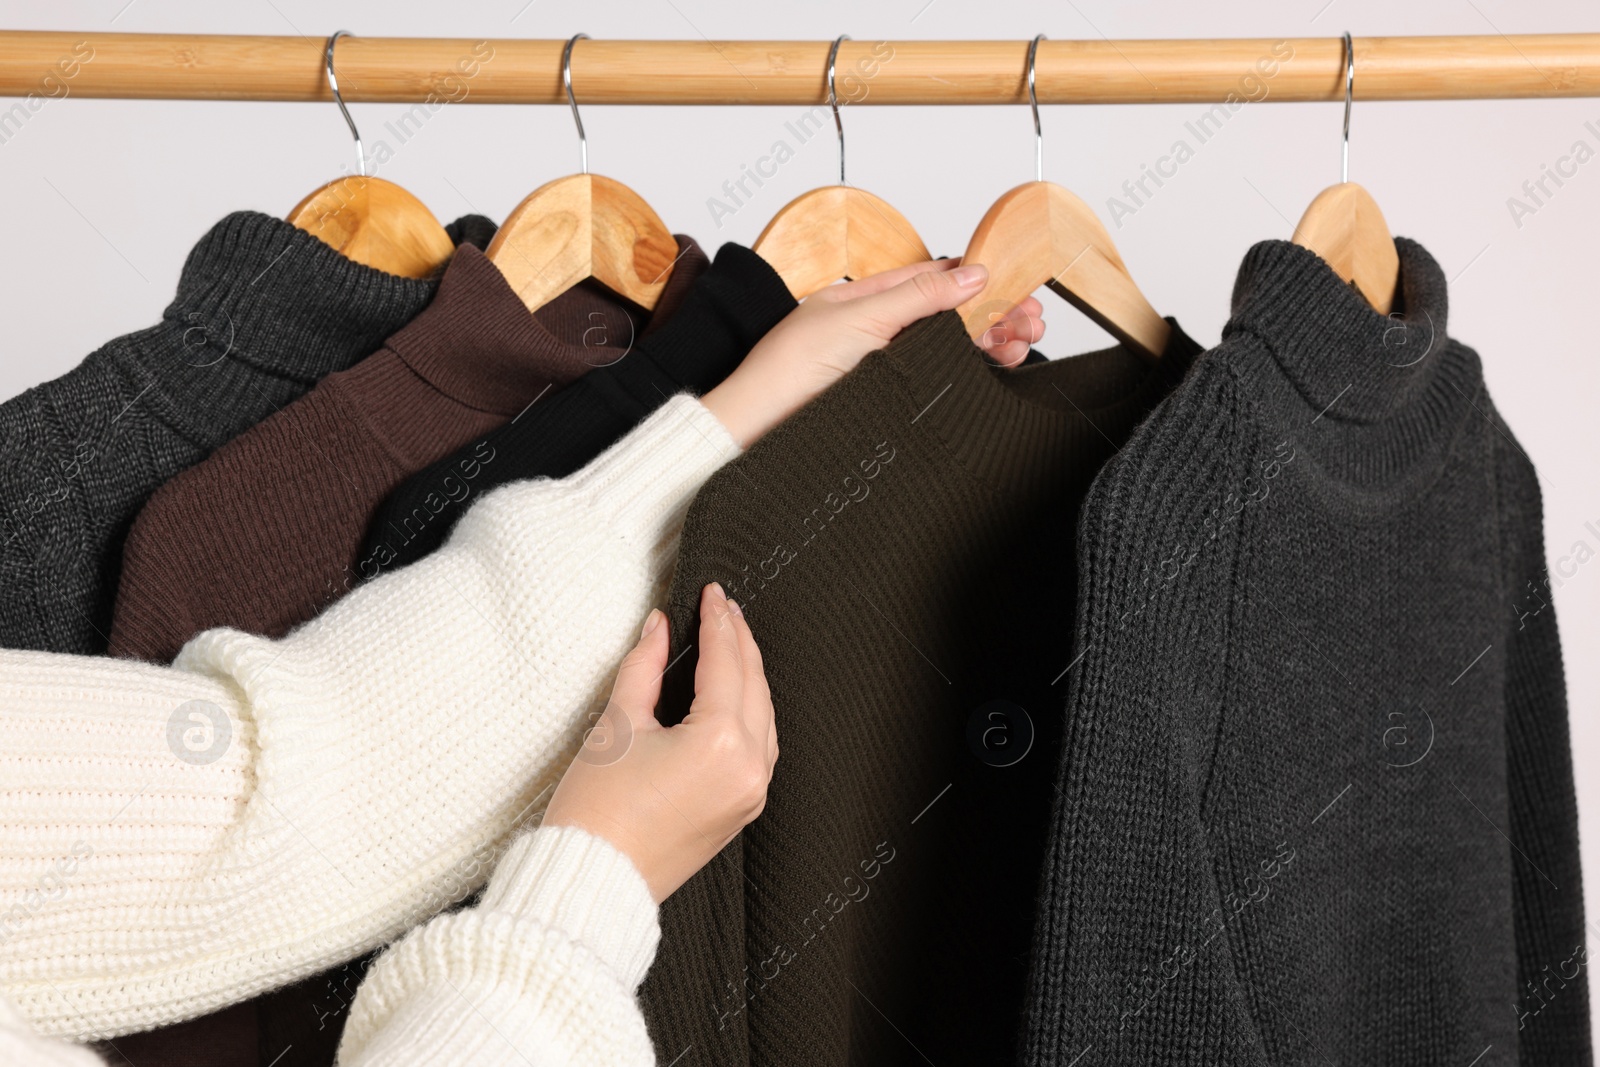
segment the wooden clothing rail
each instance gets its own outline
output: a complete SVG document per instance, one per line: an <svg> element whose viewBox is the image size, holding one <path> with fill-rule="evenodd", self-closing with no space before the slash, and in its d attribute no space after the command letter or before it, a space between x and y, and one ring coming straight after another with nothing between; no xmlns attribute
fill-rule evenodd
<svg viewBox="0 0 1600 1067"><path fill-rule="evenodd" d="M330 101L323 65L324 38L35 31L0 31L0 96ZM1039 103L1131 103L1224 102L1230 98L1272 101L1330 101L1343 99L1344 59L1340 38L1177 40L1044 40L1036 56ZM808 105L825 103L828 41L700 41L582 40L573 51L573 84L580 104ZM1356 98L1369 101L1600 96L1600 33L1561 34L1354 38ZM559 73L563 40L348 37L337 44L336 69L345 100L375 102L566 103ZM1025 104L1026 41L845 41L838 55L839 96L857 105Z"/></svg>

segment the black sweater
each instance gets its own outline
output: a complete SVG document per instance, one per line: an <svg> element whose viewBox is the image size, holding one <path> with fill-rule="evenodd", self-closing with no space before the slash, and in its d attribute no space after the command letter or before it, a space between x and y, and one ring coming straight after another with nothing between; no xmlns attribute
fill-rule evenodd
<svg viewBox="0 0 1600 1067"><path fill-rule="evenodd" d="M223 443L299 396L327 374L350 366L422 310L433 296L436 281L403 279L354 263L324 243L281 220L253 212L239 212L218 222L189 253L173 300L158 325L110 341L66 374L0 404L0 646L88 654L105 652L123 539L134 516L152 491ZM453 239L482 245L494 232L489 220L469 215L449 227Z"/></svg>
<svg viewBox="0 0 1600 1067"><path fill-rule="evenodd" d="M1061 656L1070 687L1035 963L1025 1062L1116 1064L1589 1064L1591 1056L1576 812L1559 642L1545 578L1536 473L1486 396L1477 354L1446 336L1446 278L1420 245L1401 239L1402 315L1379 316L1313 253L1283 241L1257 244L1242 263L1225 337L1101 473L1082 508L1076 640Z"/></svg>
<svg viewBox="0 0 1600 1067"><path fill-rule="evenodd" d="M619 359L612 351L603 357L606 362L563 389L534 402L509 423L413 476L392 493L375 515L360 557L373 565L368 576L413 562L437 548L471 501L493 487L518 479L563 477L582 467L674 394L686 391L701 393L718 384L768 330L796 305L779 276L755 253L731 242L720 249L711 267L691 286L681 306L664 325L633 343Z"/></svg>

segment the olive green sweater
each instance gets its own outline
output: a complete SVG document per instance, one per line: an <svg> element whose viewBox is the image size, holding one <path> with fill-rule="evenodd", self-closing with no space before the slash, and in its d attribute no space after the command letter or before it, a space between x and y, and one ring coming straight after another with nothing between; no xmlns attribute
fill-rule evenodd
<svg viewBox="0 0 1600 1067"><path fill-rule="evenodd" d="M661 950L641 993L661 1064L889 1064L927 1057L939 1065L1006 1063L1018 1030L1050 799L1075 583L1073 532L1079 502L1096 471L1185 370L1196 347L1178 331L1163 361L1152 366L1120 348L1006 372L988 366L952 311L921 321L710 479L689 511L669 602L677 654L694 634L696 590L717 579L742 603L763 652L779 722L781 754L763 816L663 906ZM668 720L686 712L692 653L670 670L661 713Z"/></svg>

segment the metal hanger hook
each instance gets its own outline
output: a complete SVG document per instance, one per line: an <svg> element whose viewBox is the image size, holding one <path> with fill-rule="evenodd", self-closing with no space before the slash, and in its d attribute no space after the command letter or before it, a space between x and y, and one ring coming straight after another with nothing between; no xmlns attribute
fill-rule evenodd
<svg viewBox="0 0 1600 1067"><path fill-rule="evenodd" d="M568 40L565 46L562 59L562 75L566 93L576 126L580 144L581 173L588 175L586 134L572 87L571 60L575 42L580 39L590 39L587 34L579 33Z"/></svg>
<svg viewBox="0 0 1600 1067"><path fill-rule="evenodd" d="M848 35L841 35L833 41L829 54L827 70L828 98L835 123L838 141L840 185L846 185L845 168L845 142L836 91L835 74L837 56L842 42L851 39Z"/></svg>
<svg viewBox="0 0 1600 1067"><path fill-rule="evenodd" d="M1349 137L1355 67L1352 38L1350 32L1346 31L1342 34L1345 62L1345 87L1341 174L1341 183L1347 183L1349 170Z"/></svg>
<svg viewBox="0 0 1600 1067"><path fill-rule="evenodd" d="M349 128L355 143L359 175L366 176L367 172L363 144L357 128L342 98L337 82L334 66L334 51L337 40L341 37L350 36L349 31L340 30L335 32L329 37L325 47L325 75L334 100Z"/></svg>
<svg viewBox="0 0 1600 1067"><path fill-rule="evenodd" d="M1043 182L1042 153L1042 130L1036 94L1036 58L1039 42L1047 38L1043 33L1034 37L1030 44L1028 54L1027 85L1035 132L1036 144L1036 180Z"/></svg>

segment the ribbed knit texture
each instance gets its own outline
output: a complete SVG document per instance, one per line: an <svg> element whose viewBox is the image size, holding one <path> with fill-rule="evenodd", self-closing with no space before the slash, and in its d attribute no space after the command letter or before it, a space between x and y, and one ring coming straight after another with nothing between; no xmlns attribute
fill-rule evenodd
<svg viewBox="0 0 1600 1067"><path fill-rule="evenodd" d="M1038 938L1025 1062L1032 1064L1589 1064L1582 894L1562 670L1553 614L1526 593L1544 574L1536 475L1486 396L1477 354L1447 337L1446 278L1422 247L1400 238L1402 297L1395 317L1378 315L1312 252L1280 240L1255 245L1241 266L1225 338L1104 469L1085 502L1080 524L1080 584L1064 742Z"/></svg>
<svg viewBox="0 0 1600 1067"><path fill-rule="evenodd" d="M952 311L915 324L709 481L689 511L669 604L676 647L660 715L673 720L687 711L697 590L716 579L740 602L762 647L782 748L764 812L728 849L663 904L660 956L641 993L659 1064L731 1064L1009 1063L1021 1019L1034 904L1048 816L1064 650L1070 637L1076 508L1095 471L1186 369L1197 347L1175 328L1170 351L1154 366L1121 348L1004 372L987 364ZM983 709L997 699L1023 710L997 719Z"/></svg>
<svg viewBox="0 0 1600 1067"><path fill-rule="evenodd" d="M89 1040L190 1018L298 979L387 942L478 888L513 829L541 808L579 743L586 717L603 709L613 674L663 590L687 504L706 477L738 451L719 421L696 400L677 397L583 470L562 481L521 482L495 490L470 510L445 547L417 565L369 584L277 642L232 630L211 630L189 642L171 668L117 659L0 652L0 988L43 1033ZM228 723L225 742L205 730L207 720Z"/></svg>
<svg viewBox="0 0 1600 1067"><path fill-rule="evenodd" d="M378 508L360 557L375 570L404 566L436 549L472 500L494 486L523 478L565 476L593 458L671 396L684 391L700 394L720 383L757 341L796 305L781 279L763 259L744 247L731 243L723 245L709 269L695 282L669 323L628 347L611 364L591 370L567 388L539 400L508 423L408 479Z"/></svg>
<svg viewBox="0 0 1600 1067"><path fill-rule="evenodd" d="M646 883L631 861L607 842L573 827L539 829L516 840L507 850L476 908L437 917L385 953L360 991L338 1060L345 1067L380 1064L425 1067L515 1067L532 1063L578 1067L636 1067L649 1062L652 1050L633 996L659 939L655 906ZM98 1067L103 1063L87 1049L33 1034L22 1017L0 996L0 1050L8 1067Z"/></svg>
<svg viewBox="0 0 1600 1067"><path fill-rule="evenodd" d="M434 294L436 282L401 278L355 264L315 238L274 217L244 211L225 217L198 242L185 261L175 296L158 325L111 341L66 374L0 404L0 647L97 654L106 650L124 537L135 514L156 487L311 388L323 376L350 366L421 311ZM471 215L452 225L456 239L482 239L494 226Z"/></svg>
<svg viewBox="0 0 1600 1067"><path fill-rule="evenodd" d="M532 316L495 266L477 250L466 246L453 257L434 303L379 350L347 371L330 376L302 399L261 423L154 493L128 535L111 633L110 652L165 663L194 634L220 624L274 637L313 617L375 569L364 567L359 548L374 509L401 480L514 416L546 391L580 376L590 366L615 359L634 330L626 308L615 301L600 307L589 289L573 288ZM668 284L685 290L706 259L691 243Z"/></svg>

